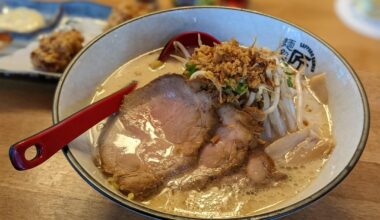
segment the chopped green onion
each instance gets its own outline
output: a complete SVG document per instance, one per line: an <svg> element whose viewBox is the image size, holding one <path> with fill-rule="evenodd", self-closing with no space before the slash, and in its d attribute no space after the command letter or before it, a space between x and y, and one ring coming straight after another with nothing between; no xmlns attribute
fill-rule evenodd
<svg viewBox="0 0 380 220"><path fill-rule="evenodd" d="M223 87L223 92L229 95L233 95L234 94L233 91L232 87L228 85Z"/></svg>
<svg viewBox="0 0 380 220"><path fill-rule="evenodd" d="M293 88L294 87L291 77L288 77L287 80L288 87L292 87Z"/></svg>
<svg viewBox="0 0 380 220"><path fill-rule="evenodd" d="M186 66L186 70L188 74L189 77L198 70L199 69L197 69L195 64L187 63Z"/></svg>
<svg viewBox="0 0 380 220"><path fill-rule="evenodd" d="M283 70L286 75L295 75L296 73L290 66L289 64L283 61L281 61L282 67Z"/></svg>
<svg viewBox="0 0 380 220"><path fill-rule="evenodd" d="M225 80L225 84L223 87L223 92L229 95L241 95L247 92L248 92L248 84L246 81L246 79L242 78L244 79L240 79L237 83L236 81L231 79L229 80Z"/></svg>
<svg viewBox="0 0 380 220"><path fill-rule="evenodd" d="M285 71L283 72L287 75L294 75L294 72L291 72Z"/></svg>
<svg viewBox="0 0 380 220"><path fill-rule="evenodd" d="M239 79L239 82L235 90L236 93L240 95L244 94L244 93L248 92L248 85L245 79L241 79L240 81Z"/></svg>

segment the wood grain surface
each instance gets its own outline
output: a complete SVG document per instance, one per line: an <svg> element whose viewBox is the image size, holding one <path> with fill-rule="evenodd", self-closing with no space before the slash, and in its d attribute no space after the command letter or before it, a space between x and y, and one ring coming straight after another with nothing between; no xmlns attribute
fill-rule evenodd
<svg viewBox="0 0 380 220"><path fill-rule="evenodd" d="M49 82L16 78L0 77L0 219L133 219L145 219L119 206L102 196L81 179L65 159L62 153L57 154L41 166L26 172L18 172L13 169L8 158L8 149L11 144L45 128L52 124L51 110L56 82ZM338 19L334 11L334 1L328 0L314 1L292 0L285 1L279 0L255 0L250 2L250 7L255 10L263 12L285 19L311 31L325 40L335 48L344 56L357 72L365 87L369 100L371 112L371 129L366 148L358 164L347 178L329 194L317 202L285 219L380 219L380 150L379 146L380 140L380 113L380 49L380 42L363 36L349 29ZM110 5L116 5L119 0L97 0Z"/></svg>

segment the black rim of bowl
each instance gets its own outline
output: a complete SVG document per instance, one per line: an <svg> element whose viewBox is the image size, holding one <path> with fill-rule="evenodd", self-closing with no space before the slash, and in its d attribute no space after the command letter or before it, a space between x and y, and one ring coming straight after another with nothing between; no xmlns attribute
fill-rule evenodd
<svg viewBox="0 0 380 220"><path fill-rule="evenodd" d="M161 11L156 12L132 19L119 25L100 35L89 43L72 61L61 77L55 92L53 107L53 120L54 124L59 122L58 108L61 90L66 78L77 59L82 56L88 48L99 40L105 35L127 24L140 19L172 11L176 11L198 9L229 10L240 11L247 13L252 13L271 18L284 23L309 35L320 42L336 55L349 71L355 81L360 93L363 105L364 118L363 125L362 135L356 150L350 161L342 171L327 185L309 197L291 205L277 210L266 213L251 216L228 218L229 219L245 219L249 218L253 219L274 218L279 218L296 212L318 200L338 185L351 171L360 158L366 144L369 132L370 122L370 115L368 102L366 94L361 82L353 69L341 55L330 45L312 33L298 26L284 20L259 12L244 9L215 6L202 6L198 7L184 7ZM137 203L129 201L126 198L116 194L105 187L94 179L77 161L70 151L69 147L65 146L63 152L67 159L80 176L90 185L99 192L116 203L133 211L141 215L142 214L146 216L173 219L202 219L191 217L179 216L158 211L145 207Z"/></svg>

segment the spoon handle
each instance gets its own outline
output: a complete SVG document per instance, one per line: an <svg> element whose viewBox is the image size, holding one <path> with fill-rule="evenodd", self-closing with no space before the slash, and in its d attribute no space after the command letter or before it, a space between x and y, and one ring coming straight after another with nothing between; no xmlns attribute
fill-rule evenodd
<svg viewBox="0 0 380 220"><path fill-rule="evenodd" d="M137 82L132 82L130 85L103 99L95 103L90 105L47 129L42 131L11 146L9 150L9 157L15 169L20 170L25 170L30 169L42 163L77 137L102 120L114 113L118 111L123 99L123 97L133 91L137 87ZM35 146L37 151L36 156L32 159L28 160L25 156L26 149Z"/></svg>

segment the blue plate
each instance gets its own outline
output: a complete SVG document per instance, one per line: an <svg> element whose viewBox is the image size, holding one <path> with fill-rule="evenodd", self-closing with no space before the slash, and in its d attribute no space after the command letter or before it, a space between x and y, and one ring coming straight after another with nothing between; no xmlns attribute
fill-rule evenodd
<svg viewBox="0 0 380 220"><path fill-rule="evenodd" d="M66 14L71 15L90 17L103 19L107 19L109 14L110 14L111 8L107 6L91 2L83 1L65 2L61 3L49 2L38 2L27 0L3 0L2 3L3 6L16 7L26 7L34 9L40 12L45 15L50 15L54 14L58 11L60 6L63 7Z"/></svg>

